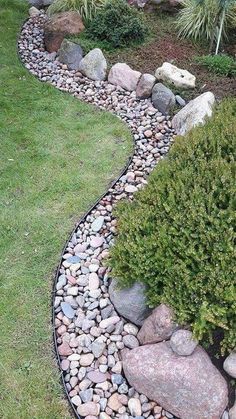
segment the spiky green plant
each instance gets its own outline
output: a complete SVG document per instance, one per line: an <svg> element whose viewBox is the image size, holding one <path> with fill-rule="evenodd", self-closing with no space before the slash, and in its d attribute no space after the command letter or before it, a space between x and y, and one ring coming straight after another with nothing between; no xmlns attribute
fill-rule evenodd
<svg viewBox="0 0 236 419"><path fill-rule="evenodd" d="M195 40L200 39L204 39L210 42L210 50L216 41L216 53L218 53L220 44L222 37L227 35L229 28L236 25L236 0L183 0L182 5L183 7L179 13L177 19L177 26L179 30L179 36L192 38Z"/></svg>
<svg viewBox="0 0 236 419"><path fill-rule="evenodd" d="M219 48L222 37L223 32L228 21L234 25L236 24L236 1L234 0L218 0L219 6L219 15L218 13L219 19L219 29L217 39L216 49L215 54L217 55L219 51Z"/></svg>
<svg viewBox="0 0 236 419"><path fill-rule="evenodd" d="M101 9L104 5L106 0L54 0L52 4L48 7L47 13L50 17L51 16L57 13L65 11L78 11L81 16L84 23L86 23L92 19L93 19L99 9Z"/></svg>

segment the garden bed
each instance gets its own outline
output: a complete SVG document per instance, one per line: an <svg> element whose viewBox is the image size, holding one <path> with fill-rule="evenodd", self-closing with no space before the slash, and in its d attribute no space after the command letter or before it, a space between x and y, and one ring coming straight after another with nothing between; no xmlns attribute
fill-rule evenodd
<svg viewBox="0 0 236 419"><path fill-rule="evenodd" d="M107 59L110 65L120 62L125 62L133 68L143 73L149 73L154 74L157 68L165 61L170 62L189 71L196 76L197 80L196 88L192 91L184 91L182 96L186 99L191 99L204 92L209 91L213 92L218 100L230 96L235 96L236 92L236 78L221 76L211 73L208 70L196 63L195 57L197 57L208 54L208 48L200 43L185 39L180 39L177 34L175 23L176 15L157 11L152 13L146 11L146 17L150 30L150 34L147 40L144 44L130 48L118 49L113 50L104 43L90 40L83 34L78 38L74 37L73 40L81 44L85 50L91 49L97 46L104 50ZM233 48L231 44L236 41L236 34L227 46L225 44L225 51L230 51L233 55Z"/></svg>

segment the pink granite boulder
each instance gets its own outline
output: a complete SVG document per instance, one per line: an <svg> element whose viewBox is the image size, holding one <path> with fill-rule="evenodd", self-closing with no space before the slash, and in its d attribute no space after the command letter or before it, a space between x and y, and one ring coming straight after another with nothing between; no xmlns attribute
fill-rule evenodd
<svg viewBox="0 0 236 419"><path fill-rule="evenodd" d="M125 375L130 385L135 388L138 392L143 394L160 405L166 410L182 419L220 419L228 403L228 391L226 382L214 365L205 351L199 345L195 350L192 355L186 357L176 355L172 350L169 342L163 342L152 345L147 345L139 347L123 353L123 367Z"/></svg>
<svg viewBox="0 0 236 419"><path fill-rule="evenodd" d="M108 82L117 86L119 86L126 90L131 91L132 91L136 90L137 84L141 76L141 73L130 68L127 64L123 63L116 63L111 69L108 76Z"/></svg>

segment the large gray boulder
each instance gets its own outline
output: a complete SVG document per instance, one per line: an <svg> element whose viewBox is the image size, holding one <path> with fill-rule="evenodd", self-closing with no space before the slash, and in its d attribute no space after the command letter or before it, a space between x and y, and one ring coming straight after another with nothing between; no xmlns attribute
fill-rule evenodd
<svg viewBox="0 0 236 419"><path fill-rule="evenodd" d="M141 76L141 73L130 68L127 64L123 63L118 63L114 65L113 66L109 72L108 79L109 83L119 86L126 90L131 91L137 90L136 89L139 80Z"/></svg>
<svg viewBox="0 0 236 419"><path fill-rule="evenodd" d="M165 62L162 66L157 69L155 73L155 76L157 80L165 81L174 85L175 86L183 89L194 88L196 79L195 76L186 70L180 69L172 64L167 62Z"/></svg>
<svg viewBox="0 0 236 419"><path fill-rule="evenodd" d="M206 92L191 101L174 116L172 120L172 126L175 130L178 135L184 135L194 127L199 125L203 125L205 122L207 117L212 117L213 108L215 101L214 94L210 92Z"/></svg>
<svg viewBox="0 0 236 419"><path fill-rule="evenodd" d="M153 106L159 110L162 114L168 114L170 110L170 109L174 107L176 102L175 100L175 96L172 91L161 83L157 83L154 87L152 91L152 100Z"/></svg>
<svg viewBox="0 0 236 419"><path fill-rule="evenodd" d="M148 98L151 96L153 87L156 81L156 79L153 75L146 73L142 75L138 82L136 90L136 94L137 98L144 99Z"/></svg>
<svg viewBox="0 0 236 419"><path fill-rule="evenodd" d="M80 72L90 79L97 81L101 81L106 79L107 65L107 63L105 58L102 52L99 48L92 49L80 62L79 68Z"/></svg>
<svg viewBox="0 0 236 419"><path fill-rule="evenodd" d="M80 63L83 57L83 51L81 47L77 44L70 41L66 39L64 39L59 50L59 61L62 63L67 65L70 70L78 70L79 66Z"/></svg>
<svg viewBox="0 0 236 419"><path fill-rule="evenodd" d="M115 308L120 315L129 320L136 325L141 326L146 318L152 311L147 307L146 303L145 294L145 287L143 284L136 282L133 286L129 288L119 289L118 284L116 279L113 279L111 283L109 288L109 292L110 298Z"/></svg>
<svg viewBox="0 0 236 419"><path fill-rule="evenodd" d="M177 326L173 319L174 315L172 309L165 305L166 304L162 304L153 310L152 314L145 320L139 332L137 338L138 336L139 341L142 345L154 343L169 339L174 331L175 331Z"/></svg>
<svg viewBox="0 0 236 419"><path fill-rule="evenodd" d="M228 391L226 382L219 372L213 365L207 353L199 346L195 349L192 355L185 357L176 355L171 348L169 342L162 342L152 345L147 345L139 347L123 353L123 367L125 375L130 385L136 389L136 391L145 395L151 400L155 401L165 409L178 417L182 419L220 419L228 403Z"/></svg>
<svg viewBox="0 0 236 419"><path fill-rule="evenodd" d="M233 351L225 360L223 366L224 369L231 377L236 378L236 351Z"/></svg>

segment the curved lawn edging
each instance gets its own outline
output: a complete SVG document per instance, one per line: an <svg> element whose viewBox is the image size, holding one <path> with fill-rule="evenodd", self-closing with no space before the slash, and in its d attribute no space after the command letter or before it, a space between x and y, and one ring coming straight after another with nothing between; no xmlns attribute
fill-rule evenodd
<svg viewBox="0 0 236 419"><path fill-rule="evenodd" d="M113 242L116 231L116 220L113 214L113 206L124 198L132 200L135 192L145 186L147 177L159 161L168 151L173 139L173 131L169 120L153 108L149 100L137 101L135 95L104 82L94 82L64 68L45 51L43 45L43 23L45 18L43 13L38 17L31 18L24 24L18 44L21 58L27 69L41 80L48 82L61 90L66 91L81 99L114 113L128 124L133 135L135 146L134 153L128 164L109 189L78 222L63 250L61 260L56 273L53 292L53 327L55 348L65 391L76 416L98 416L100 411L112 417L122 417L131 413L130 399L137 401L132 415L150 417L152 411L166 414L157 404L148 400L144 395L140 395L128 385L122 373L120 358L120 351L126 347L131 348L139 345L136 338L137 328L120 317L115 311L110 301L108 292L109 276L109 269L105 268L103 262L107 258L109 247ZM95 340L98 347L92 347Z"/></svg>
<svg viewBox="0 0 236 419"><path fill-rule="evenodd" d="M75 226L73 230L66 241L63 249L61 253L60 261L56 270L56 275L55 273L52 291L52 319L53 335L54 347L58 365L58 366L61 371L60 362L60 356L58 350L56 330L55 324L55 320L56 316L55 317L54 303L56 291L56 286L58 282L58 279L60 275L60 271L61 265L63 261L63 255L65 254L67 245L68 243L76 232L77 228L96 207L99 203L106 195L106 191L89 209L79 220ZM63 386L63 388L70 404L70 406L75 416L78 417L78 415L76 411L75 406L72 402L67 389L65 380L63 374L61 374L61 379ZM132 159L131 157L130 157L125 167L122 171L120 175L112 182L111 187L113 187L124 174L127 170Z"/></svg>

